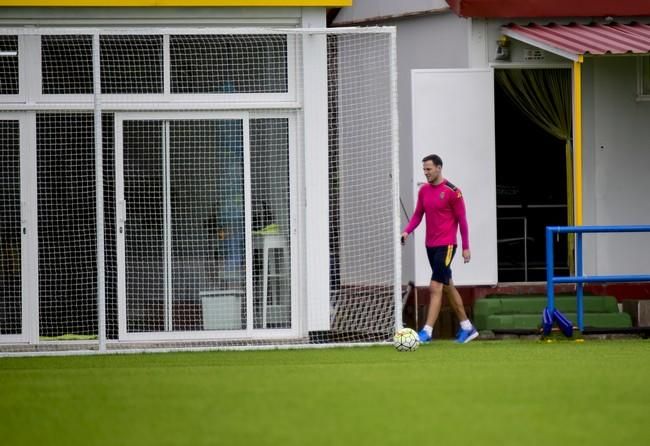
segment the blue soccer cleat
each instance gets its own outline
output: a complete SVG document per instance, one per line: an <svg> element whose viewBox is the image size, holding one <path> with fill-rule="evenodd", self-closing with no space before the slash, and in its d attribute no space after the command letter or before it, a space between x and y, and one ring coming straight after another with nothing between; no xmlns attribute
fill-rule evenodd
<svg viewBox="0 0 650 446"><path fill-rule="evenodd" d="M479 335L478 331L474 328L473 328L469 330L460 330L460 331L457 337L456 342L459 343L464 344L469 342L478 337Z"/></svg>
<svg viewBox="0 0 650 446"><path fill-rule="evenodd" d="M431 341L432 337L431 335L427 334L427 332L423 329L418 332L418 337L420 342L423 343L427 343Z"/></svg>

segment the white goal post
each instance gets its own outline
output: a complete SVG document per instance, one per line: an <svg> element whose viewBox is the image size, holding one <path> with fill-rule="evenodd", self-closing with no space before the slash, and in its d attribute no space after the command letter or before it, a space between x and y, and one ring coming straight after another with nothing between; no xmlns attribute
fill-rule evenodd
<svg viewBox="0 0 650 446"><path fill-rule="evenodd" d="M398 239L398 141L395 28L282 29L272 28L33 28L0 28L0 208L0 274L0 354L25 352L232 348L380 342L391 340L395 327L401 327L401 254Z"/></svg>

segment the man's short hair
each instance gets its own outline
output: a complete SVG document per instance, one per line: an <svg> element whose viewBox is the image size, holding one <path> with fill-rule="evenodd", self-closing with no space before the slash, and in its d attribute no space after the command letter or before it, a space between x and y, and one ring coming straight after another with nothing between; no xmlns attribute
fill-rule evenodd
<svg viewBox="0 0 650 446"><path fill-rule="evenodd" d="M442 167L443 163L441 158L437 155L436 154L432 154L423 158L422 161L423 163L427 161L432 161L435 166L439 166Z"/></svg>

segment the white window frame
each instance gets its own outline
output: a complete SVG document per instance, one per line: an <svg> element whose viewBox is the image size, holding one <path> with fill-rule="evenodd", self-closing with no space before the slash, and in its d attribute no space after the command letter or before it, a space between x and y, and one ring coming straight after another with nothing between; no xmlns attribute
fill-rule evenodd
<svg viewBox="0 0 650 446"><path fill-rule="evenodd" d="M288 120L289 180L289 205L290 211L289 215L290 267L291 309L291 332L298 336L305 333L305 319L303 315L305 301L299 297L309 295L303 291L304 281L300 280L305 276L303 269L304 263L300 261L304 256L300 254L303 244L300 238L302 234L299 230L299 222L304 220L303 208L298 206L302 201L301 194L303 190L301 163L299 156L302 152L302 148L299 144L297 116L296 111L265 110L267 111L250 111L248 120L257 119L279 118ZM287 329L278 330L272 329L265 329L264 333L271 333L280 336L287 333ZM261 332L257 328L255 332Z"/></svg>
<svg viewBox="0 0 650 446"><path fill-rule="evenodd" d="M18 94L11 95L5 94L0 94L0 102L5 103L20 103L25 102L25 94L27 58L24 56L25 50L25 35L10 34L8 35L17 37L18 77ZM1 57L13 57L11 56L0 56Z"/></svg>
<svg viewBox="0 0 650 446"><path fill-rule="evenodd" d="M138 110L165 110L196 109L202 106L209 109L258 108L299 108L299 86L301 82L301 58L298 53L300 49L296 43L299 39L296 34L279 32L278 35L287 35L287 93L222 93L172 94L170 82L170 58L169 35L203 35L260 34L259 30L243 28L176 28L142 29L133 27L125 29L107 28L98 29L90 28L36 28L32 30L20 29L5 29L2 35L19 35L19 81L21 95L0 95L0 110L4 104L15 103L23 103L34 109L36 103L43 108L88 109L93 107L94 94L42 94L41 43L40 35L91 35L97 33L101 35L163 35L163 94L102 94L103 109ZM37 66L40 68L28 70L28 66Z"/></svg>
<svg viewBox="0 0 650 446"><path fill-rule="evenodd" d="M127 112L115 113L115 143L116 225L120 227L120 219L124 219L125 208L123 166L123 122L127 120L206 120L239 119L243 120L244 163L245 167L244 180L245 206L246 274L246 293L247 305L246 328L241 330L212 330L149 332L134 333L127 332L126 301L125 237L124 232L116 231L117 240L118 278L118 341L203 340L299 338L302 328L302 321L299 316L302 310L299 295L299 284L298 261L299 243L297 239L299 213L297 207L296 193L297 185L296 173L297 165L296 156L297 126L294 112L267 111L261 112L180 112ZM262 118L287 118L289 122L290 229L291 263L291 329L279 329L254 328L253 307L252 257L251 205L250 152L250 120Z"/></svg>
<svg viewBox="0 0 650 446"><path fill-rule="evenodd" d="M39 343L39 305L38 294L39 290L38 269L37 197L36 192L37 169L36 156L36 113L20 112L11 113L1 112L0 120L19 121L20 172L21 266L21 333L16 335L0 335L0 343L22 342Z"/></svg>

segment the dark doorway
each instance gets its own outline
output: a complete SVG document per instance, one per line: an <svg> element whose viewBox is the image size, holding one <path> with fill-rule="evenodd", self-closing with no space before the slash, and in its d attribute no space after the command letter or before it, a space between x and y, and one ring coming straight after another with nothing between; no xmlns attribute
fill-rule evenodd
<svg viewBox="0 0 650 446"><path fill-rule="evenodd" d="M495 82L496 169L497 201L498 282L529 282L546 280L545 271L545 226L567 226L567 203L565 143L546 132L522 113L506 94L499 84ZM555 243L555 274L568 275L567 239L563 237Z"/></svg>

